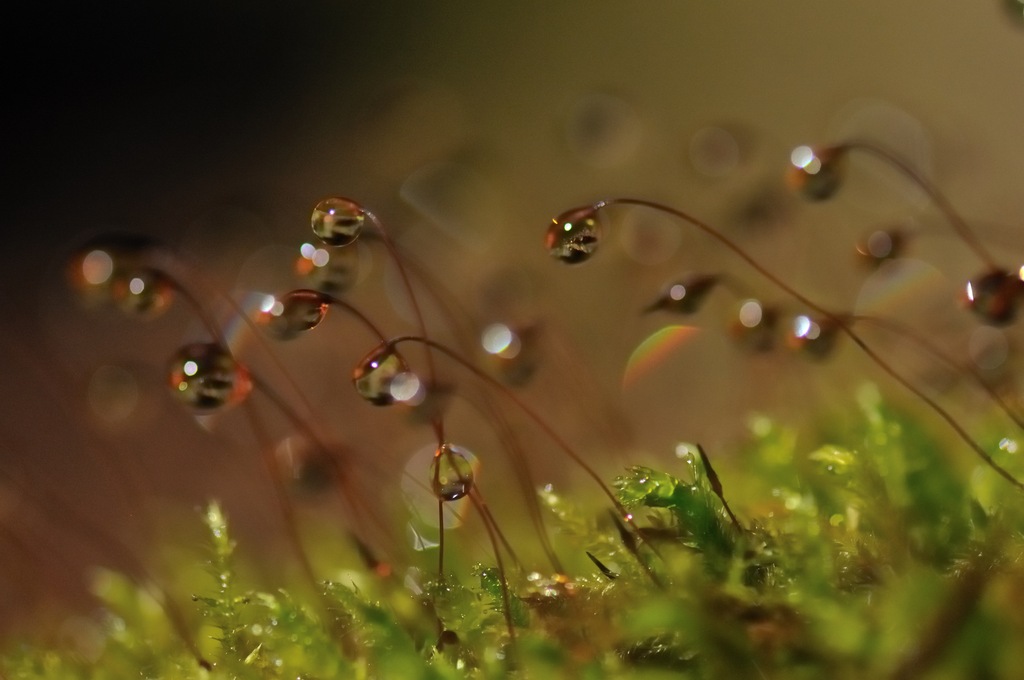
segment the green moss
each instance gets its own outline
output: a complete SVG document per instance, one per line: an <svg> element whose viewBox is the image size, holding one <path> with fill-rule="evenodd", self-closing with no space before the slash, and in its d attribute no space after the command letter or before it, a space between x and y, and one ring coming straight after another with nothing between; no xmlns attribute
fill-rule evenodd
<svg viewBox="0 0 1024 680"><path fill-rule="evenodd" d="M25 643L8 647L0 662L4 678L491 678L517 674L524 677L851 678L1013 678L1024 665L1024 572L1024 497L979 462L945 449L914 419L898 414L869 390L861 394L859 423L802 452L793 433L761 417L753 422L751 444L720 477L696 448L668 472L633 466L613 484L637 531L613 513L590 512L547 490L540 496L561 554L590 557L572 575L509 573L507 606L501 574L493 564L478 565L471 580L420 578L413 588L400 577L367 572L354 583L327 582L310 602L288 595L301 587L261 593L240 582L227 520L215 503L204 513L210 539L206 554L195 557L207 573L206 589L191 602L200 624L189 631L211 670L202 668L155 598L123 576L106 571L96 581L96 592L105 604L102 641L94 653ZM992 444L993 455L1010 469L1021 467L1011 455Z"/></svg>

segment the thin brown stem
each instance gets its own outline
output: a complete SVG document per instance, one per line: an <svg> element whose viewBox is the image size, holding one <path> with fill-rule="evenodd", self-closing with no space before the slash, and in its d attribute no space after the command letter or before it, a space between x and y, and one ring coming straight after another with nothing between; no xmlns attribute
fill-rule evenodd
<svg viewBox="0 0 1024 680"><path fill-rule="evenodd" d="M497 527L492 525L493 519L486 511L486 507L477 489L473 488L468 494L474 505L481 514L484 526L492 547L499 573L500 587L503 603L503 612L510 639L515 642L515 634L511 608L511 597L508 588L504 564L495 534Z"/></svg>
<svg viewBox="0 0 1024 680"><path fill-rule="evenodd" d="M924 337L907 327L892 320L866 315L852 315L846 318L855 323L867 323L886 330L912 342L937 359L955 371L965 373L971 377L977 384L1020 429L1024 430L1024 417L1015 412L1010 405L984 378L978 371L968 364L961 364L930 342Z"/></svg>
<svg viewBox="0 0 1024 680"><path fill-rule="evenodd" d="M850 140L830 148L839 151L859 151L878 158L896 169L908 178L922 190L945 217L962 240L990 269L999 269L996 261L983 245L968 223L959 213L941 191L900 157L871 142L864 140Z"/></svg>
<svg viewBox="0 0 1024 680"><path fill-rule="evenodd" d="M770 271L734 242L709 225L682 211L653 201L631 198L616 198L596 205L600 207L607 205L638 205L658 210L674 216L694 226L727 248L777 287L796 300L832 323L847 336L887 375L927 405L990 467L1013 486L1024 492L1024 484L996 462L984 449L948 411L899 373L875 351L869 347L842 316L832 312L808 298Z"/></svg>

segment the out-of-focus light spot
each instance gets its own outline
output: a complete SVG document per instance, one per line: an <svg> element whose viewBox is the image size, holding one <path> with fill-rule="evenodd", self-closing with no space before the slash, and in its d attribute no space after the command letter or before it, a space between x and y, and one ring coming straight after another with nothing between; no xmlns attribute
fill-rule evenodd
<svg viewBox="0 0 1024 680"><path fill-rule="evenodd" d="M131 293L135 295L140 295L145 289L145 283L142 278L135 277L130 280L128 287Z"/></svg>
<svg viewBox="0 0 1024 680"><path fill-rule="evenodd" d="M567 232L571 232L573 228L573 224L570 222L566 222L563 226L563 230Z"/></svg>
<svg viewBox="0 0 1024 680"><path fill-rule="evenodd" d="M673 300L676 301L682 300L685 296L687 292L685 286L682 284L676 284L671 286L668 292L669 297Z"/></svg>
<svg viewBox="0 0 1024 680"><path fill-rule="evenodd" d="M1018 273L1018 278L1023 281L1024 281L1024 266L1021 266Z"/></svg>
<svg viewBox="0 0 1024 680"><path fill-rule="evenodd" d="M307 259L312 259L314 254L317 249L316 247L309 243L303 243L300 247L300 252L301 256Z"/></svg>
<svg viewBox="0 0 1024 680"><path fill-rule="evenodd" d="M394 400L408 404L415 405L422 403L425 398L425 391L419 378L414 373L408 372L404 372L395 376L391 381L388 388L391 395Z"/></svg>
<svg viewBox="0 0 1024 680"><path fill-rule="evenodd" d="M792 150L790 159L792 164L799 168L807 169L808 165L815 161L816 157L812 148L808 146L799 146Z"/></svg>
<svg viewBox="0 0 1024 680"><path fill-rule="evenodd" d="M195 376L198 372L198 365L194 360L187 360L184 364L182 369L184 374L188 376ZM180 385L185 385L185 383L181 383Z"/></svg>
<svg viewBox="0 0 1024 680"><path fill-rule="evenodd" d="M793 330L794 334L797 338L804 338L810 340L816 339L820 334L820 327L808 317L804 315L795 317Z"/></svg>
<svg viewBox="0 0 1024 680"><path fill-rule="evenodd" d="M723 177L733 171L739 163L741 154L740 146L735 137L725 129L718 127L706 127L697 131L691 139L689 147L689 155L691 163L696 170L707 177Z"/></svg>
<svg viewBox="0 0 1024 680"><path fill-rule="evenodd" d="M325 249L320 248L315 250L310 259L315 267L323 267L330 261L330 253Z"/></svg>
<svg viewBox="0 0 1024 680"><path fill-rule="evenodd" d="M1008 453L1013 454L1017 453L1019 446L1017 441L1013 439L1007 438L1003 438L999 443L999 449L1003 451Z"/></svg>
<svg viewBox="0 0 1024 680"><path fill-rule="evenodd" d="M674 452L677 458L684 459L694 456L697 451L695 446L691 444L681 442L676 445Z"/></svg>
<svg viewBox="0 0 1024 680"><path fill-rule="evenodd" d="M81 264L82 274L86 282L92 285L99 285L108 281L113 272L113 261L111 257L107 252L100 250L93 250L84 257Z"/></svg>
<svg viewBox="0 0 1024 680"><path fill-rule="evenodd" d="M757 326L761 323L763 316L763 309L761 304L756 300L747 300L741 306L739 312L739 321L744 327L753 328Z"/></svg>
<svg viewBox="0 0 1024 680"><path fill-rule="evenodd" d="M866 243L869 254L876 258L883 258L887 257L891 254L893 247L893 240L888 232L880 230L872 233L868 238Z"/></svg>
<svg viewBox="0 0 1024 680"><path fill-rule="evenodd" d="M488 326L484 329L481 338L482 346L488 353L497 355L506 351L511 345L515 336L505 324L496 323Z"/></svg>
<svg viewBox="0 0 1024 680"><path fill-rule="evenodd" d="M261 312L268 313L274 308L275 304L279 304L276 298L272 295L266 295L260 303L259 308Z"/></svg>

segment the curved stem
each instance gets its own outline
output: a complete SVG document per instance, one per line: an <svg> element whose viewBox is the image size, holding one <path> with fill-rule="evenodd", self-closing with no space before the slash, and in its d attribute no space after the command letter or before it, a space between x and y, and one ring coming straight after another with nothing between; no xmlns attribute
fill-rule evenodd
<svg viewBox="0 0 1024 680"><path fill-rule="evenodd" d="M493 519L490 515L482 498L477 489L473 488L469 492L470 499L481 514L484 526L492 547L499 573L500 587L503 603L503 613L510 638L513 644L515 643L515 633L511 610L511 597L509 593L503 561L495 534L497 527L493 524Z"/></svg>
<svg viewBox="0 0 1024 680"><path fill-rule="evenodd" d="M414 291L409 277L398 250L380 219L372 212L364 208L364 212L373 223L389 255L399 272L405 292L414 314L418 331L421 337L428 337L425 321L416 295ZM431 384L437 385L436 369L431 351L427 347L426 356L428 375ZM438 441L439 445L443 443L443 439ZM437 420L442 420L440 415Z"/></svg>
<svg viewBox="0 0 1024 680"><path fill-rule="evenodd" d="M429 346L445 355L469 371L475 376L500 392L517 406L529 418L590 477L595 481L617 510L624 518L628 518L629 514L611 491L604 483L599 474L538 414L514 393L494 378L481 371L445 345L429 339L416 336L402 336L390 339L389 344L395 346L408 341ZM627 520L636 529L631 518Z"/></svg>
<svg viewBox="0 0 1024 680"><path fill-rule="evenodd" d="M1016 413L1006 401L992 386L987 383L982 375L970 365L961 365L925 338L911 329L895 321L867 315L852 315L846 318L855 323L868 323L893 333L911 341L940 361L956 371L965 373L971 377L978 385L1018 427L1024 430L1024 417Z"/></svg>
<svg viewBox="0 0 1024 680"><path fill-rule="evenodd" d="M962 240L990 269L999 269L995 260L982 244L967 222L957 211L941 191L901 158L869 141L855 139L830 147L840 152L850 150L864 152L881 160L893 167L908 178L922 190L945 217Z"/></svg>
<svg viewBox="0 0 1024 680"><path fill-rule="evenodd" d="M843 318L809 299L762 265L738 245L711 226L680 210L650 200L630 198L616 198L596 205L638 205L658 210L674 216L694 226L723 245L785 293L832 323L847 336L886 374L926 404L990 467L1018 490L1024 491L1024 484L996 462L984 449L948 411L894 369L891 365L865 343Z"/></svg>

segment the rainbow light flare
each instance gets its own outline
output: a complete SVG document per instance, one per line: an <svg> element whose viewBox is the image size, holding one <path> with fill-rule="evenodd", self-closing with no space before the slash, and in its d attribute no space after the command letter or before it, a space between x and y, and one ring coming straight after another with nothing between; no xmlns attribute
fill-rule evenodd
<svg viewBox="0 0 1024 680"><path fill-rule="evenodd" d="M671 356L683 345L701 330L696 326L671 325L658 330L640 343L633 352L627 362L623 376L622 384L623 390L628 389Z"/></svg>

